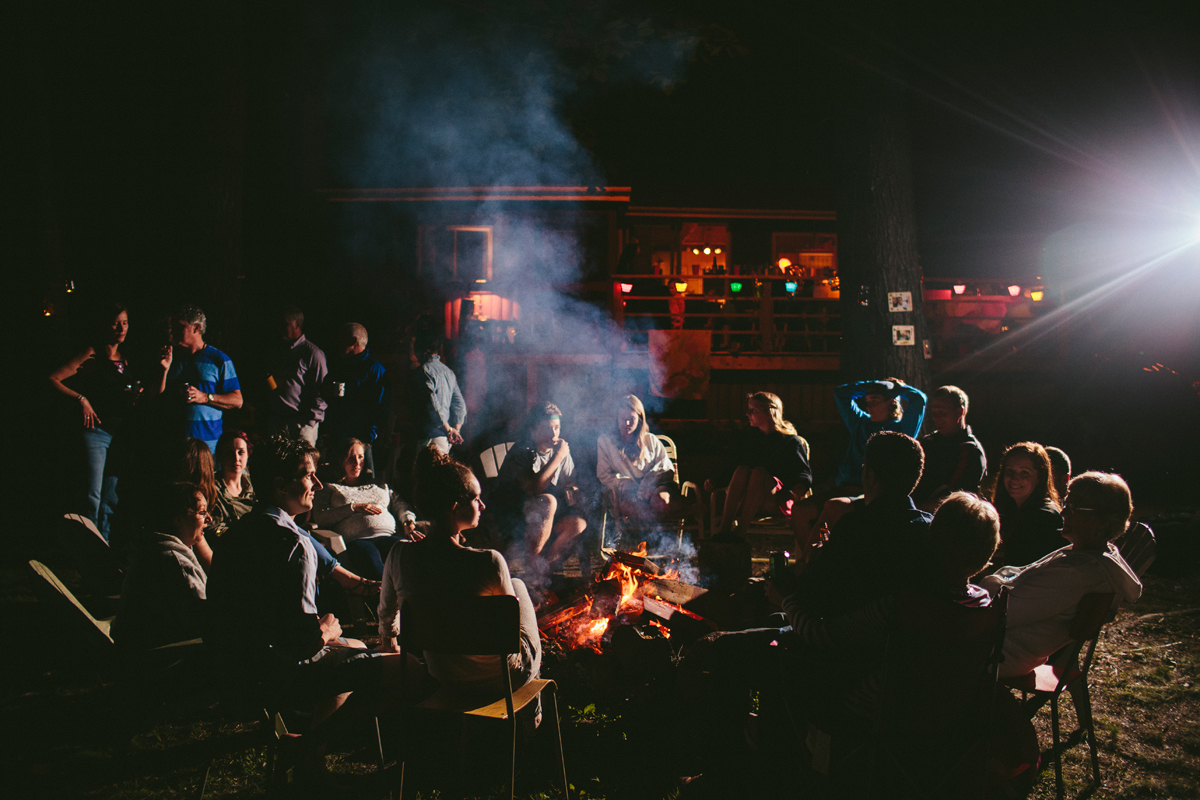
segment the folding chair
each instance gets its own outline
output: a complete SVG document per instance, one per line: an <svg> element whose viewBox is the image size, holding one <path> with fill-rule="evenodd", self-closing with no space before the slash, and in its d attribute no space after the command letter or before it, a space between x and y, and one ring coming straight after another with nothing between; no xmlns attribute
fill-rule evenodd
<svg viewBox="0 0 1200 800"><path fill-rule="evenodd" d="M94 617L59 579L51 569L39 561L30 559L29 566L39 579L34 584L34 591L39 600L55 613L65 620L69 628L76 632L84 646L109 653L115 645L110 633L113 617L101 619Z"/></svg>
<svg viewBox="0 0 1200 800"><path fill-rule="evenodd" d="M703 519L694 519L681 515L678 519L661 523L632 521L620 508L620 496L615 490L609 489L604 491L604 505L600 541L602 549L607 546L620 547L622 543L629 544L627 540L628 534L638 531L669 527L676 529L678 545L682 545L683 538L685 531L694 531L696 540L702 539L704 535ZM692 481L680 481L677 446L671 437L663 434L655 435L661 441L674 469L674 483L679 486L683 499L700 498L699 487ZM610 541L609 534L609 520L612 520L612 536Z"/></svg>
<svg viewBox="0 0 1200 800"><path fill-rule="evenodd" d="M405 598L401 605L400 645L402 693L407 680L407 654L428 652L462 655L500 655L504 675L502 696L481 704L477 693L466 693L446 685L415 707L419 710L458 716L464 724L467 717L507 722L511 740L510 800L515 790L517 730L517 714L547 690L550 700L550 716L554 726L554 740L559 758L565 799L569 791L563 754L556 695L556 685L553 680L533 679L514 692L507 656L520 652L520 613L517 597L505 595L476 597L430 595ZM401 756L399 798L403 798L404 752Z"/></svg>
<svg viewBox="0 0 1200 800"><path fill-rule="evenodd" d="M1122 557L1140 579L1153 563L1156 557L1156 540L1151 528L1143 523L1138 523L1130 528L1113 542L1116 546Z"/></svg>
<svg viewBox="0 0 1200 800"><path fill-rule="evenodd" d="M120 563L92 520L86 516L71 513L64 514L59 526L59 540L72 564L78 569L90 592L103 596L118 596L121 588L123 573Z"/></svg>
<svg viewBox="0 0 1200 800"><path fill-rule="evenodd" d="M1043 764L1048 756L1054 759L1057 799L1062 800L1065 789L1062 774L1061 753L1085 739L1090 751L1094 786L1100 786L1099 762L1088 684L1088 677L1100 631L1115 615L1111 608L1115 593L1088 593L1080 600L1070 630L1071 642L1052 655L1049 661L1026 675L1006 679L1006 684L1023 692L1023 705L1031 719L1046 703L1050 704L1053 746L1043 754ZM1060 736L1058 699L1064 690L1070 690L1079 726L1063 741ZM1081 662L1080 653L1085 653Z"/></svg>

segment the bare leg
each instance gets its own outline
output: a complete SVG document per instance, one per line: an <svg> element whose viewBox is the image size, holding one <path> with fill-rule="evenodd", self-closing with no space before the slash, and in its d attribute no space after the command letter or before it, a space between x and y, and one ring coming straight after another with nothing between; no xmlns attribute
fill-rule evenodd
<svg viewBox="0 0 1200 800"><path fill-rule="evenodd" d="M553 526L554 542L547 550L545 556L548 563L557 563L563 559L586 528L586 521L579 517L571 515L562 518L558 523Z"/></svg>
<svg viewBox="0 0 1200 800"><path fill-rule="evenodd" d="M739 526L744 526L748 525L761 515L768 502L775 492L775 481L773 476L762 467L755 467L751 472L748 482L744 501L738 518Z"/></svg>
<svg viewBox="0 0 1200 800"><path fill-rule="evenodd" d="M743 466L738 466L735 470L727 491L721 522L716 535L728 534L732 528L733 523L744 500L751 472L750 468Z"/></svg>
<svg viewBox="0 0 1200 800"><path fill-rule="evenodd" d="M526 546L531 559L538 557L552 534L554 517L557 509L557 499L551 494L542 494L529 499L525 502L524 509L526 524Z"/></svg>

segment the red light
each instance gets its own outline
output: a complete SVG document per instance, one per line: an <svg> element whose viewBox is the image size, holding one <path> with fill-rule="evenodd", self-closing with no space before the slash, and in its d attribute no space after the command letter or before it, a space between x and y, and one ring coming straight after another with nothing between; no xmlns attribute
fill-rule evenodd
<svg viewBox="0 0 1200 800"><path fill-rule="evenodd" d="M622 293L627 294L631 293L633 288L633 283L620 283L619 286Z"/></svg>
<svg viewBox="0 0 1200 800"><path fill-rule="evenodd" d="M1012 285L1008 287L1008 291L1011 296L1015 297L1019 296L1022 288L1018 285Z"/></svg>
<svg viewBox="0 0 1200 800"><path fill-rule="evenodd" d="M962 284L958 284L953 286L953 292L957 295L961 295L965 293L967 286Z"/></svg>

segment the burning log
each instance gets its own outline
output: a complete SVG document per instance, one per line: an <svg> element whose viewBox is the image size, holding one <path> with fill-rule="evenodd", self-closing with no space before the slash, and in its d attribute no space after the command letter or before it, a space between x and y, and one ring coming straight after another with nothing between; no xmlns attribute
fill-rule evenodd
<svg viewBox="0 0 1200 800"><path fill-rule="evenodd" d="M617 550L605 551L605 553L612 561L640 571L648 575L658 576L662 569L647 557L645 551L630 553Z"/></svg>

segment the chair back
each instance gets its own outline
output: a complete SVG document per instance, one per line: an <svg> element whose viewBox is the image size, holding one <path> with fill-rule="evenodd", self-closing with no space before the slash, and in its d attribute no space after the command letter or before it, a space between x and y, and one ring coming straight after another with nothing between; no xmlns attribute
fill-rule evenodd
<svg viewBox="0 0 1200 800"><path fill-rule="evenodd" d="M460 655L507 655L520 652L520 612L517 598L509 595L474 596L452 595L422 595L405 598L401 603L400 640L401 649Z"/></svg>
<svg viewBox="0 0 1200 800"><path fill-rule="evenodd" d="M508 442L495 445L485 450L480 454L480 458L485 477L489 479L494 479L499 476L500 470L508 452L516 442Z"/></svg>
<svg viewBox="0 0 1200 800"><path fill-rule="evenodd" d="M1150 527L1143 523L1138 523L1130 528L1118 538L1114 542L1122 557L1140 579L1153 563L1156 557L1156 539Z"/></svg>
<svg viewBox="0 0 1200 800"><path fill-rule="evenodd" d="M1072 621L1069 633L1073 641L1085 642L1096 638L1104 624L1112 618L1111 606L1116 594L1111 592L1106 593L1093 593L1085 594L1078 603L1075 616Z"/></svg>
<svg viewBox="0 0 1200 800"><path fill-rule="evenodd" d="M664 434L654 434L658 438L663 445L667 455L672 463L674 471L674 480L676 484L680 483L677 447L672 438Z"/></svg>
<svg viewBox="0 0 1200 800"><path fill-rule="evenodd" d="M83 515L72 513L64 514L63 519L67 521L81 526L88 532L96 537L96 538L105 548L109 548L109 543L102 535L93 521L89 518Z"/></svg>
<svg viewBox="0 0 1200 800"><path fill-rule="evenodd" d="M112 647L114 643L111 634L111 620L97 620L58 578L51 569L39 561L30 559L29 565L37 577L34 586L34 591L40 601L53 611L66 619L69 625L78 630L86 643L104 648Z"/></svg>

